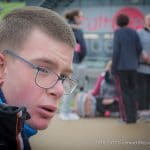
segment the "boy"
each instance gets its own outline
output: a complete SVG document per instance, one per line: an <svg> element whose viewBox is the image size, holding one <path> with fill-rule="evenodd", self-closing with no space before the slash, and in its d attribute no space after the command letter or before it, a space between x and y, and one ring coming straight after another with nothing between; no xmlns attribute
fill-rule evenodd
<svg viewBox="0 0 150 150"><path fill-rule="evenodd" d="M35 133L39 130L46 129L50 120L52 119L57 109L57 105L60 99L65 93L68 94L72 92L76 85L76 82L70 78L72 71L72 61L75 44L75 39L71 29L68 25L59 15L48 9L37 7L27 7L15 10L5 16L0 23L0 86L1 84L0 99L1 103L0 108L0 149L14 149L29 150L30 146L26 137L28 137Z"/></svg>

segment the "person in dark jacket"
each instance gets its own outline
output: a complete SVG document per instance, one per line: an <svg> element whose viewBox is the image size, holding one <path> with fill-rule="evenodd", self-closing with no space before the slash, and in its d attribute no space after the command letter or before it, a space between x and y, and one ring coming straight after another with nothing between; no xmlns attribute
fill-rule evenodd
<svg viewBox="0 0 150 150"><path fill-rule="evenodd" d="M125 121L128 123L135 123L136 121L136 95L137 85L136 86L137 79L136 81L137 75L137 70L139 62L139 58L141 54L142 50L142 47L138 36L136 31L126 26L129 24L129 17L124 14L120 14L117 19L117 25L120 27L114 32L113 47L112 66L112 73L118 77L122 94L122 98L124 106L125 115L123 119Z"/></svg>
<svg viewBox="0 0 150 150"><path fill-rule="evenodd" d="M73 64L74 76L78 79L81 72L82 68L80 68L80 65L81 63L84 59L86 55L86 46L82 31L80 25L82 22L83 14L81 10L79 9L73 9L66 12L65 12L64 16L65 18L72 28L73 31L76 39L76 47L74 51ZM60 110L60 118L63 120L78 120L79 118L77 114L73 113L70 107L70 100L73 99L73 95L65 95L62 100L62 104ZM80 81L79 86L83 86L82 83L83 85L82 81L85 79L81 79L81 77L80 76ZM83 74L83 70L82 72L82 76L84 76Z"/></svg>
<svg viewBox="0 0 150 150"><path fill-rule="evenodd" d="M28 139L30 136L36 134L38 130L42 130L47 128L50 121L54 116L57 110L58 103L64 94L70 94L76 86L76 81L71 78L72 68L73 54L76 42L71 27L67 24L63 18L56 13L48 9L39 7L26 7L14 10L5 16L0 23L0 150L30 150L30 146Z"/></svg>
<svg viewBox="0 0 150 150"><path fill-rule="evenodd" d="M76 48L74 52L74 55L73 62L77 64L82 62L86 55L86 44L84 39L83 32L81 29L80 25L82 22L83 12L79 9L72 9L74 10L67 11L64 16L67 21L71 26L73 30L76 40L77 43Z"/></svg>

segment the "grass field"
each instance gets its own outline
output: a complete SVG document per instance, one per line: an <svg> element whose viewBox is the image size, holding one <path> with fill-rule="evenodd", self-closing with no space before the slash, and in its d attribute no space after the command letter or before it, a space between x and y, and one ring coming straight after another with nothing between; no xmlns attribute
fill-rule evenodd
<svg viewBox="0 0 150 150"><path fill-rule="evenodd" d="M0 7L2 10L0 12L0 19L6 14L12 10L16 8L22 7L26 5L25 4L24 2L11 2L13 3L0 2Z"/></svg>

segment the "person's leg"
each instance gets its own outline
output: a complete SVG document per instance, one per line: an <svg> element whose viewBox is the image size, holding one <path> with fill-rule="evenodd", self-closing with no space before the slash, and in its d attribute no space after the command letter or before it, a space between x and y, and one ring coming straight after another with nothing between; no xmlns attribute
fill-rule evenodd
<svg viewBox="0 0 150 150"><path fill-rule="evenodd" d="M75 113L77 112L73 112L70 105L71 105L70 102L71 101L73 97L72 94L70 95L65 95L62 100L62 103L60 107L60 118L63 120L78 120L79 118L79 116Z"/></svg>
<svg viewBox="0 0 150 150"><path fill-rule="evenodd" d="M138 95L138 110L143 110L144 108L144 88L145 90L144 85L145 85L144 82L145 84L144 79L144 75L142 73L138 73L137 78L138 80L137 81Z"/></svg>
<svg viewBox="0 0 150 150"><path fill-rule="evenodd" d="M65 120L69 120L69 115L67 115L71 112L70 105L71 95L64 95L62 99L62 102L60 106L59 115L60 119Z"/></svg>
<svg viewBox="0 0 150 150"><path fill-rule="evenodd" d="M110 98L108 99L103 99L102 104L105 105L109 105L113 104L114 100L112 97L112 99Z"/></svg>
<svg viewBox="0 0 150 150"><path fill-rule="evenodd" d="M71 112L70 106L70 102L72 98L72 95L64 95L62 99L62 102L60 108L60 113L64 113L67 114Z"/></svg>
<svg viewBox="0 0 150 150"><path fill-rule="evenodd" d="M147 80L146 85L147 85L146 88L147 86L146 91L146 107L145 105L146 110L149 110L150 106L150 75L148 73L146 76L146 82Z"/></svg>
<svg viewBox="0 0 150 150"><path fill-rule="evenodd" d="M137 80L138 88L138 109L140 110L144 110L148 107L146 106L147 104L146 105L147 98L147 94L146 94L148 90L147 87L148 89L147 84L148 86L147 79L146 75L142 73L138 73L138 82Z"/></svg>
<svg viewBox="0 0 150 150"><path fill-rule="evenodd" d="M118 100L119 112L120 116L123 121L126 121L126 115L125 108L123 100L123 92L121 86L121 80L120 82L121 78L120 80L121 73L117 73L119 74L115 75L115 82L116 88L118 92Z"/></svg>
<svg viewBox="0 0 150 150"><path fill-rule="evenodd" d="M127 120L128 123L132 123L136 122L137 116L137 82L136 84L137 80L137 73L134 71L129 71L128 82L129 80L128 87L128 91L129 95L128 93L129 97L128 102L129 105L127 106L128 110L128 116L129 116Z"/></svg>
<svg viewBox="0 0 150 150"><path fill-rule="evenodd" d="M96 111L98 115L103 116L105 111L104 105L102 104L103 98L97 97L96 98Z"/></svg>
<svg viewBox="0 0 150 150"><path fill-rule="evenodd" d="M119 108L118 101L114 100L114 101L111 106L111 111L114 112L119 112Z"/></svg>
<svg viewBox="0 0 150 150"><path fill-rule="evenodd" d="M65 95L63 96L60 108L60 118L64 120L72 120L70 119L74 120L71 118L74 118L79 119L79 118L78 116L73 114L71 109L70 104L71 100L73 100L75 95L75 93L74 95L75 91L72 93L68 95ZM73 78L78 79L79 77L79 73L78 66L77 64L73 64L73 72L74 72L72 76Z"/></svg>
<svg viewBox="0 0 150 150"><path fill-rule="evenodd" d="M132 123L136 122L136 100L135 96L137 88L136 87L136 73L133 71L123 71L121 72L120 73L120 80L122 92L124 107L125 105L126 118L126 122L128 123Z"/></svg>

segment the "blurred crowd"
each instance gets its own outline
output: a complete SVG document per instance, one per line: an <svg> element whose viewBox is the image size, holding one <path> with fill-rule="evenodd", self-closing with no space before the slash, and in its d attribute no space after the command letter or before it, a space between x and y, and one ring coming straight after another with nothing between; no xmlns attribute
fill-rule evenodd
<svg viewBox="0 0 150 150"><path fill-rule="evenodd" d="M102 73L98 76L96 81L93 85L93 89L88 90L90 91L85 91L86 87L83 83L84 82L80 83L76 91L70 95L66 95L63 97L59 115L62 120L78 120L82 117L116 117L120 118L122 122L129 123L135 123L138 121L150 121L150 113L149 109L150 105L150 16L149 14L145 16L145 23L144 28L137 31L128 27L130 20L128 16L124 14L120 14L117 18L116 23L118 27L114 32L113 45L113 50L112 59L108 61L105 68ZM73 29L77 44L74 53L73 65L74 73L75 78L81 78L80 74L83 73L82 68L80 68L80 64L84 59L86 55L86 43L84 39L82 30L80 26L82 22L83 12L79 9L75 9L66 12L64 16L67 21ZM73 105L70 104L73 99ZM89 80L87 79L81 79L84 80ZM83 76L87 77L86 75Z"/></svg>

